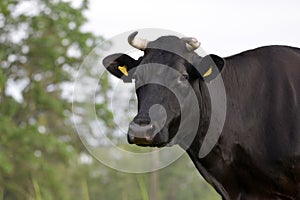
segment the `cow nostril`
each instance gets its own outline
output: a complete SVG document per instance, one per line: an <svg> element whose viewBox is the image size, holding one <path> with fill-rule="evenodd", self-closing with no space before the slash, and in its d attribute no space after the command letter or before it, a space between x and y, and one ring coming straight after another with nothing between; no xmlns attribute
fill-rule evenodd
<svg viewBox="0 0 300 200"><path fill-rule="evenodd" d="M143 126L144 125L149 125L151 121L150 118L145 116L146 117L144 117L138 116L140 117L135 117L133 121L135 124Z"/></svg>
<svg viewBox="0 0 300 200"><path fill-rule="evenodd" d="M154 129L154 125L152 123L150 126L150 129Z"/></svg>
<svg viewBox="0 0 300 200"><path fill-rule="evenodd" d="M150 144L153 142L154 138L156 135L155 126L154 124L142 125L137 124L133 122L131 122L129 126L128 135L128 142L131 144L142 144L147 145L145 144Z"/></svg>
<svg viewBox="0 0 300 200"><path fill-rule="evenodd" d="M133 135L129 134L128 135L128 142L129 144L133 144L135 139L135 137Z"/></svg>

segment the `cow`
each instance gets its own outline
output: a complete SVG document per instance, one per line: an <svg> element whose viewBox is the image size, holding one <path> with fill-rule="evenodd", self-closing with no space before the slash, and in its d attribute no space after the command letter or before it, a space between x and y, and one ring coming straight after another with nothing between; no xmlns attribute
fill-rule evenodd
<svg viewBox="0 0 300 200"><path fill-rule="evenodd" d="M103 58L103 64L110 73L126 82L135 80L138 105L137 114L129 125L127 137L129 143L141 146L162 147L177 144L185 150L199 172L209 184L211 184L224 200L237 199L241 200L254 199L260 200L267 199L300 199L300 48L276 45L261 47L224 58L213 54L201 56L195 51L201 44L194 38L181 38L169 35L160 37L152 42L137 36L138 32L134 32L127 37L129 44L145 53L137 60L124 53L116 53ZM208 86L214 83L218 78L222 79L226 93L226 114L221 133L211 151L203 157L199 156L199 152L209 128L212 112L212 101ZM189 99L193 91L197 99L197 106L191 106ZM185 112L199 114L198 118L183 119ZM195 134L189 132L189 125L196 125ZM151 113L152 105L160 105L158 109ZM179 132L179 127L183 124L184 128ZM157 82L167 82L167 86ZM186 99L187 103L181 103L182 99ZM166 66L166 70L160 70ZM177 92L173 92L175 87Z"/></svg>

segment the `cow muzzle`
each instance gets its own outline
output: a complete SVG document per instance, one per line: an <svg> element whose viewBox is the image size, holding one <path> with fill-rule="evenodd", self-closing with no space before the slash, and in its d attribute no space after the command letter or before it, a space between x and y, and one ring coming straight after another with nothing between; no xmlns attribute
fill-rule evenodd
<svg viewBox="0 0 300 200"><path fill-rule="evenodd" d="M159 131L157 131L157 127L153 124L144 125L140 125L133 122L131 122L129 126L128 135L128 142L131 144L135 144L145 146L149 146L153 145L153 143L154 139Z"/></svg>

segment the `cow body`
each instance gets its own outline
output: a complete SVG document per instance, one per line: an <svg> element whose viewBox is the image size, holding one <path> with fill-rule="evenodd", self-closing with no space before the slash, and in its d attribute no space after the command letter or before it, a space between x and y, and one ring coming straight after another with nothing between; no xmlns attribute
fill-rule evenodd
<svg viewBox="0 0 300 200"><path fill-rule="evenodd" d="M227 112L226 119L222 133L217 145L207 157L200 160L197 156L202 139L196 139L187 152L203 176L212 183L225 199L300 199L300 75L300 49L280 46L270 46L257 49L226 58L226 65L221 73L225 86L227 98Z"/></svg>
<svg viewBox="0 0 300 200"><path fill-rule="evenodd" d="M149 69L144 68L140 71L134 71L134 77L138 80L145 80L145 74L152 74L146 79L165 79L166 75L159 77L163 72L155 73L160 70L157 63L166 65L178 71L180 75L174 77L171 82L188 98L186 83L190 84L197 97L200 115L198 121L191 119L192 123L198 123L198 130L187 147L180 139L174 142L184 148L200 173L216 190L225 199L271 199L300 199L300 49L286 46L268 46L248 51L223 59L214 55L203 57L198 56L192 49L198 46L195 39L181 39L171 36L167 36L150 43L142 42L147 45L138 47L146 53L140 59L135 60L124 54L111 55L104 59L103 63L111 73L122 79L122 73L128 78L130 75L119 71L117 67L126 65L129 70L135 67L152 64ZM176 138L176 134L185 134L189 136L187 132L177 133L179 123L182 123L182 114L175 96L166 88L153 84L147 84L137 89L138 105L138 113L130 125L128 133L128 142L143 146L165 146ZM207 84L212 84L215 77L222 76L227 98L226 104L227 108L225 120L221 135L213 149L203 158L198 155L207 132L209 126L211 114L211 101ZM163 127L159 127L149 116L149 110L152 104L160 104L165 108L167 115ZM189 112L193 110L188 103L183 108ZM129 41L134 38L136 34L129 36ZM173 79L180 80L173 83ZM161 118L158 114L157 121ZM167 49L173 49L171 53ZM136 46L136 41L132 42Z"/></svg>

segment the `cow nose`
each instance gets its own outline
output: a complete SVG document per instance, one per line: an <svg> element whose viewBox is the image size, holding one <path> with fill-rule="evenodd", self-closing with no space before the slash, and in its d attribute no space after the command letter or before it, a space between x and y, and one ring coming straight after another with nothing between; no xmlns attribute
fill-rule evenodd
<svg viewBox="0 0 300 200"><path fill-rule="evenodd" d="M155 133L155 127L153 124L141 125L134 123L136 122L131 122L129 126L128 135L128 142L131 144L148 145L152 144L154 138L156 134Z"/></svg>

